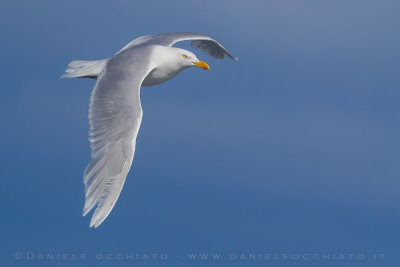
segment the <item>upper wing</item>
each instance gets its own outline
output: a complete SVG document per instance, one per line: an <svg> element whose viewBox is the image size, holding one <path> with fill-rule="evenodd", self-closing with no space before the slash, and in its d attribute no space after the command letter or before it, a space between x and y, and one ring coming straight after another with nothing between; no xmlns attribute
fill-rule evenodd
<svg viewBox="0 0 400 267"><path fill-rule="evenodd" d="M90 127L89 138L92 150L91 161L85 170L84 174L85 194L86 198L83 212L84 216L97 205L89 226L98 227L110 213L119 196L132 163L136 141L142 117L142 110L140 100L140 87L145 77L151 70L148 48L143 48L138 51L131 50L115 56L109 60L97 80L91 96L89 111L89 123Z"/></svg>
<svg viewBox="0 0 400 267"><path fill-rule="evenodd" d="M196 33L181 32L179 33L168 33L156 35L148 36L144 36L136 39L131 42L121 49L117 54L136 46L139 46L143 44L153 44L167 46L172 46L176 43L181 41L192 40L191 45L202 50L207 53L211 56L215 58L222 59L226 57L226 56L235 60L238 58L233 57L222 45L210 37L205 35Z"/></svg>

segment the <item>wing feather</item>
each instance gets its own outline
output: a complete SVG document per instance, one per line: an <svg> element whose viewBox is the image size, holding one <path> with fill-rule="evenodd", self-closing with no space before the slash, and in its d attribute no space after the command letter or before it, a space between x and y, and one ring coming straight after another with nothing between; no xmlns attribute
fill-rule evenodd
<svg viewBox="0 0 400 267"><path fill-rule="evenodd" d="M150 62L150 54L149 47L132 50L121 53L110 59L97 80L91 96L89 111L89 123L90 127L89 136L92 152L92 159L85 170L84 174L85 194L85 205L83 211L84 216L96 207L89 226L97 227L102 223L112 210L119 196L131 166L135 149L136 139L142 119L142 110L140 100L140 86L147 74L151 71Z"/></svg>
<svg viewBox="0 0 400 267"><path fill-rule="evenodd" d="M196 48L198 48L207 53L211 56L218 59L223 59L226 57L236 60L239 60L234 57L219 43L215 40L208 36L203 34L186 32L179 32L175 33L168 33L156 35L146 36L141 37L134 40L121 49L117 54L134 47L152 44L159 45L168 46L172 46L177 42L190 40L192 41L191 45Z"/></svg>

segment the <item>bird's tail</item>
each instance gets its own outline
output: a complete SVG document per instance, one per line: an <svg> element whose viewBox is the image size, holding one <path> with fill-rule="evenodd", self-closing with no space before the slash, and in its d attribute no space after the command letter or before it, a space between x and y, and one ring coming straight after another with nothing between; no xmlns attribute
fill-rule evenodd
<svg viewBox="0 0 400 267"><path fill-rule="evenodd" d="M101 72L104 68L108 60L109 59L101 59L103 60L89 61L78 61L78 60L70 62L67 69L66 68L66 73L61 76L61 78L91 78L96 79Z"/></svg>

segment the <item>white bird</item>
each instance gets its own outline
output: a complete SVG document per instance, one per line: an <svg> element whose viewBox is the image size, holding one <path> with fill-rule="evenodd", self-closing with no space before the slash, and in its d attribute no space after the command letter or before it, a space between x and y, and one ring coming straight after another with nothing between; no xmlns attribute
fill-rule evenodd
<svg viewBox="0 0 400 267"><path fill-rule="evenodd" d="M113 208L119 196L132 163L135 150L136 140L143 114L140 99L140 87L159 84L172 78L184 69L194 66L209 70L208 64L197 59L195 55L189 51L183 49L172 47L176 42L188 40L192 40L192 46L201 49L215 58L221 59L229 57L235 60L221 44L206 35L191 33L168 33L157 35L140 37L132 41L115 54L112 58L94 61L72 61L62 78L95 78L96 82L91 96L89 108L89 139L92 151L91 160L84 172L85 196L85 203L83 211L84 217L97 205L90 222L90 227L98 227L106 218Z"/></svg>

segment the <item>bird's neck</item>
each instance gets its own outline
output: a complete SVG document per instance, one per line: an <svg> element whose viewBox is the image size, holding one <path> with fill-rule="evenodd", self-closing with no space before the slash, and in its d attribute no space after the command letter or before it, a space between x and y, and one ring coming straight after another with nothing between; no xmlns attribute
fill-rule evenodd
<svg viewBox="0 0 400 267"><path fill-rule="evenodd" d="M166 47L158 47L153 55L156 63L154 68L145 79L142 84L144 86L150 86L162 83L169 80L178 74L187 67L180 65L173 53L169 50L174 48Z"/></svg>

